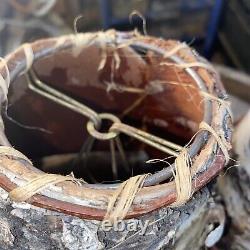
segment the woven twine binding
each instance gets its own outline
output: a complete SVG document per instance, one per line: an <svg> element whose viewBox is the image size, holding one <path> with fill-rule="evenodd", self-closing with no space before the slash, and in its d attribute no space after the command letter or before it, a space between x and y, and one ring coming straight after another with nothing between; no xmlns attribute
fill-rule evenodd
<svg viewBox="0 0 250 250"><path fill-rule="evenodd" d="M112 223L118 220L125 218L136 195L141 188L148 174L145 174L132 177L118 186L108 203L107 210L104 220L108 220ZM192 189L191 160L186 148L184 148L177 157L175 161L175 172L173 169L173 174L175 178L176 192L176 200L171 206L178 206L182 205L192 197ZM26 201L34 195L38 193L50 185L54 185L61 182L68 181L75 181L74 177L52 174L44 174L29 181L25 184L12 190L9 195L12 200L21 202ZM110 31L105 33L99 32L96 34L86 33L88 34L77 34L69 36L63 36L59 38L56 44L56 47L61 47L69 37L72 39L73 43L76 48L77 49L73 51L76 55L83 46L89 45L95 39L99 40L105 51L107 49L102 45L110 39L110 34L112 39L114 39L115 33ZM219 136L214 129L205 122L201 122L198 132L202 130L207 130L214 136L222 151L226 159L227 163L230 158L228 153L229 145L224 137L225 136ZM0 86L7 100L8 87L10 83L10 76L8 67L5 59L1 58L1 64L4 64L6 71L6 80L0 73ZM11 147L0 146L0 153L8 156L20 158L32 164L29 159L20 152ZM175 66L183 68L194 67L201 67L214 72L213 66L200 62L179 64L167 63L164 62L160 65ZM26 59L26 68L23 73L27 72L33 64L34 58L34 54L30 44L23 44L23 48ZM166 58L187 47L186 43L180 43L165 54L164 57ZM219 102L223 105L227 105L224 101L212 95L201 92L203 96ZM98 68L102 69L105 65L107 56L104 51L102 55L102 60ZM114 52L116 63L119 67L119 60ZM227 110L231 110L226 106ZM129 42L126 46L129 46Z"/></svg>

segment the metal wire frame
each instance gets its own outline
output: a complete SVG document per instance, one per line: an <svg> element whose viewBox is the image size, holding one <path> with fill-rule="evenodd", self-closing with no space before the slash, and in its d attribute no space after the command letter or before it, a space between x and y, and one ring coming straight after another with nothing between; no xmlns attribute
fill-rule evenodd
<svg viewBox="0 0 250 250"><path fill-rule="evenodd" d="M175 167L173 163L171 166L167 167L156 173L147 177L144 183L144 186L148 186L155 185L168 179L172 176L172 172ZM205 131L201 131L194 139L193 143L188 147L188 153L192 159L200 150L205 143L209 133ZM58 102L58 97L62 98L62 93L53 89L45 84L40 82L39 87L43 86L42 90L38 88L34 88L34 85L30 85L31 89L44 96L57 102ZM138 53L141 51L152 51L159 56L163 56L166 51L153 45L149 45L141 42L135 42L129 45ZM208 91L203 81L195 71L191 68L186 68L185 70L193 79L196 83L199 89L204 92L208 92ZM212 112L211 101L204 99L204 115L203 119L206 123L210 124L212 119L211 114ZM64 97L64 101L69 102L67 107L86 116L86 112L82 110L86 110L86 106L75 101L73 101L73 106L69 101L68 97ZM90 110L89 111L91 118L96 125L100 125L100 120L97 113ZM185 63L182 59L176 55L172 55L169 59L178 64ZM117 186L119 184L88 184L88 185L99 188L100 186L104 186L108 188ZM121 39L117 42L121 44L128 41ZM51 89L55 96L51 95ZM34 80L34 74L33 77Z"/></svg>
<svg viewBox="0 0 250 250"><path fill-rule="evenodd" d="M49 189L45 190L31 198L29 202L37 206L77 216L82 218L102 220L105 212L103 209L104 203L102 203L103 198L103 194L108 195L116 188L116 185L94 185L86 184L81 187L68 187L67 183L64 184L65 190L70 191L69 195L63 191L61 192ZM163 206L168 205L175 201L175 195L174 182L166 183L146 188L140 191L132 206L127 218L136 217L150 212ZM225 164L225 158L222 153L213 137L204 136L204 145L201 149L209 149L211 145L213 148L213 153L206 158L201 167L202 170L197 173L192 182L194 192L198 190L205 185L221 171ZM25 179L11 178L16 176L20 177L16 171L25 171L22 173L27 173L31 171L42 174L44 173L33 166L18 159L11 160L16 163L17 169L10 169L9 162L3 161L3 166L4 171L0 178L0 186L10 192L14 187L22 185ZM57 52L73 48L75 46L73 38L68 36L63 44L59 46L57 45L58 38L54 38L43 40L39 40L31 44L34 52L34 62L51 55ZM10 71L10 76L11 84L14 84L15 79L20 76L26 68L26 62L22 47L6 58ZM232 125L230 115L227 110L222 107L221 112L218 114L217 110L220 106L218 102L213 102L211 116L214 123L218 118L218 125L224 130L224 136L227 141L231 140ZM224 99L228 98L217 74L213 74L215 96ZM1 145L9 146L10 144L2 128L0 138ZM86 192L90 195L95 192L95 198L90 200L84 195L80 197L74 193L78 190L85 194ZM130 39L135 37L130 33L117 33L117 38L125 38ZM5 69L3 66L0 71L3 76L5 76ZM5 108L6 102L1 98L2 107ZM97 41L95 45L99 46ZM150 45L156 48L158 46ZM201 157L197 155L198 160ZM197 60L199 59L196 53ZM194 163L198 161L194 160Z"/></svg>

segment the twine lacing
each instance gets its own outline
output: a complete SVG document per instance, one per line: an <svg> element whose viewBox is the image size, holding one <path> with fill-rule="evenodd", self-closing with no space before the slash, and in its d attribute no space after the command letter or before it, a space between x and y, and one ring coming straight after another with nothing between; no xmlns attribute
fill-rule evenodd
<svg viewBox="0 0 250 250"><path fill-rule="evenodd" d="M219 145L219 146L223 153L225 157L226 162L227 164L230 159L230 156L228 150L232 149L231 148L229 144L226 140L224 136L222 135L218 135L214 129L209 125L205 122L203 122L205 121L201 122L199 127L200 131L203 130L209 131L214 137Z"/></svg>
<svg viewBox="0 0 250 250"><path fill-rule="evenodd" d="M31 67L33 63L34 59L34 55L33 50L31 44L26 43L22 45L23 50L25 55L26 61L26 68L23 73L26 73Z"/></svg>
<svg viewBox="0 0 250 250"><path fill-rule="evenodd" d="M188 149L128 125L116 120L114 122L106 136L106 140L121 133L126 134L164 152L176 157L175 164L175 171L173 168L173 174L175 178L176 192L176 201L171 205L176 206L182 205L191 198L192 192L192 177L191 168L192 162L188 153ZM113 222L125 218L137 194L142 187L145 180L148 174L133 176L119 185L108 202L107 211L104 219ZM97 129L101 120L100 115L93 110L43 83L39 80L35 79L34 83L29 82L29 88L45 97L73 110L89 118L88 126L92 128L92 137L99 133L93 133L93 129ZM114 42L116 38L114 31L104 33L100 32L96 33L79 34L60 37L55 45L58 49L70 37L74 45L73 54L77 55L83 47L91 45L94 39L98 41L102 50L101 59L98 70L104 69L107 59L107 49L106 44ZM9 193L10 198L16 201L26 201L34 195L50 185L53 185L65 181L74 181L74 177L51 174L44 174L28 181L22 186L16 188ZM227 161L229 160L228 145L223 135L218 135L214 129L205 122L201 122L200 126L200 130L207 130L214 136L220 147ZM162 62L161 65L176 66L181 68L200 67L215 72L211 65L201 62L187 63L179 64L167 62ZM0 85L6 99L10 80L9 70L5 60L1 59L0 65L4 63L6 73L5 80L0 73ZM31 45L24 43L23 48L26 60L26 66L25 73L29 70L33 63L34 59L34 54ZM0 154L22 158L31 163L23 154L12 148L8 147L0 147ZM186 43L181 43L164 54L165 59L171 56L180 50L187 47ZM116 49L119 47L112 47L114 60L115 69L119 69L120 59ZM213 100L219 99L208 94L204 94L204 98L209 98ZM121 49L123 45L118 45ZM131 45L128 42L126 46ZM224 106L224 102L220 101Z"/></svg>
<svg viewBox="0 0 250 250"><path fill-rule="evenodd" d="M53 174L44 174L42 175L37 177L28 182L22 186L20 186L14 189L9 193L9 197L13 200L17 202L22 202L26 201L34 195L39 192L43 190L50 185L53 185L61 182L68 181L74 181L75 179L71 176L65 176Z"/></svg>
<svg viewBox="0 0 250 250"><path fill-rule="evenodd" d="M104 218L104 221L108 220L108 221L112 223L112 224L119 220L121 220L125 218L131 206L136 195L142 187L146 177L149 175L147 174L143 174L145 175L138 175L130 178L124 182L119 185L119 186L114 192L112 196L109 200L106 214Z"/></svg>
<svg viewBox="0 0 250 250"><path fill-rule="evenodd" d="M10 74L7 63L5 59L0 57L0 67L1 69L3 63L4 65L6 74L5 72L5 80L1 74L0 75L0 88L2 89L4 96L4 101L8 100L7 99L8 90L10 83Z"/></svg>

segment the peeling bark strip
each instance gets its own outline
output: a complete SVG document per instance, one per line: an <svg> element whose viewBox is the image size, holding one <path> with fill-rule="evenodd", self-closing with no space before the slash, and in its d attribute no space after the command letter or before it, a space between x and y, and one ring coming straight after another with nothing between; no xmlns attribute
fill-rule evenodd
<svg viewBox="0 0 250 250"><path fill-rule="evenodd" d="M213 96L224 99L226 95L218 76L214 70L210 70L210 65L198 56L188 47L182 46L177 41L166 41L146 36L137 36L132 33L118 33L114 31L71 35L58 38L41 40L24 47L22 46L6 58L6 65L0 64L0 73L5 80L9 71L10 81L15 93L14 80L18 80L20 76L33 63L41 64L40 71L49 66L49 71L53 70L57 63L64 64L66 59L56 61L57 57L67 58L66 63L71 60L75 62L80 62L81 54L91 49L98 52L97 62L93 71L96 82L101 82L97 88L92 81L87 81L84 87L93 88L106 94L102 105L119 111L120 105L114 105L105 84L107 73L110 83L114 85L117 78L122 80L126 89L120 89L122 94L135 95L129 91L134 87L147 91L152 81L165 82L159 90L147 93L145 106L149 112L140 112L134 116L144 119L144 115L152 116L150 108L157 107L154 98L156 98L161 107L159 115L163 120L169 117L168 109L167 98L173 98L172 104L180 114L194 120L198 124L203 121L209 123L215 134L220 135L222 141L229 145L231 137L231 118L227 108L219 102L211 102L203 98L199 91L204 91ZM79 186L74 183L63 182L55 185L50 185L28 200L31 204L83 218L102 220L106 212L109 200L113 197L117 187L113 184L112 188L105 185L87 185ZM189 171L192 176L187 194L182 200L186 201L191 195L205 185L223 169L228 150L205 131L197 135L188 150L192 163ZM173 203L178 199L175 181L164 183L173 175L168 170L164 169L144 179L144 186L137 194L125 218L132 218L143 215ZM22 186L36 178L44 174L28 162L20 159L14 155L9 156L0 155L0 186L9 192L14 188ZM128 76L124 79L123 69L129 66L128 58L136 58L136 63L142 67L143 74L140 81L132 83ZM195 89L190 88L194 95L192 97L196 103L204 102L202 111L198 111L197 105L192 104L183 97L187 97L189 92L182 86L182 82L192 85ZM171 130L175 135L186 130L185 126L181 127L173 122L165 131ZM207 158L202 153L211 148L211 144L213 149L212 154ZM145 50L145 55L143 59L134 51L141 49ZM99 48L105 48L107 55L99 57ZM6 145L5 131L1 131L2 144ZM65 69L66 75L75 67L69 64ZM168 85L168 81L178 82L177 86ZM130 68L127 74L134 74L133 69ZM172 63L159 67L163 62ZM167 91L169 86L175 91ZM60 146L56 140L54 147ZM53 63L46 63L46 60L52 60ZM185 65L185 68L181 68L176 65ZM2 97L2 106L6 100ZM101 100L90 100L96 103ZM112 47L111 52L106 47ZM76 83L82 79L75 79ZM88 98L95 98L94 94ZM119 50L116 46L122 46ZM204 65L208 65L209 71ZM156 137L152 137L155 143ZM130 56L125 57L128 52ZM113 53L114 49L118 53ZM168 79L169 75L173 79Z"/></svg>

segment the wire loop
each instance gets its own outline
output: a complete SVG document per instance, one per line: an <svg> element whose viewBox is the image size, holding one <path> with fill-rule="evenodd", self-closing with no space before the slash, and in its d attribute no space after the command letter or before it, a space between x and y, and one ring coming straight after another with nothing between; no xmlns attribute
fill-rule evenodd
<svg viewBox="0 0 250 250"><path fill-rule="evenodd" d="M114 131L108 130L110 131L105 133L103 132L99 132L96 128L94 122L90 120L90 121L87 122L87 130L91 136L95 137L96 139L103 140L110 140L116 138L119 133L118 131ZM99 118L103 119L107 119L112 121L112 123L121 123L120 119L114 115L113 115L109 113L101 113L100 115L99 113Z"/></svg>

